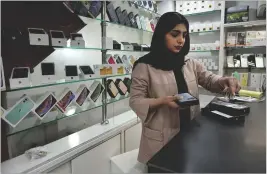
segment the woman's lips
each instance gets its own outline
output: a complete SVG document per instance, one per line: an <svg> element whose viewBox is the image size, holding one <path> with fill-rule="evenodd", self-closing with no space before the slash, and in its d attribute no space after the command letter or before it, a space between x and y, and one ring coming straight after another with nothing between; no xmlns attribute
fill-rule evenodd
<svg viewBox="0 0 267 174"><path fill-rule="evenodd" d="M177 50L181 50L182 48L182 46L175 46L176 51Z"/></svg>

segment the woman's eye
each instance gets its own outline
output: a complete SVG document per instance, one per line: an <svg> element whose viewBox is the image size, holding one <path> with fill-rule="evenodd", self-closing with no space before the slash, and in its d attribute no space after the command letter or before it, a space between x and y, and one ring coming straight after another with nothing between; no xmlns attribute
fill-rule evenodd
<svg viewBox="0 0 267 174"><path fill-rule="evenodd" d="M171 33L172 37L177 37L179 35L177 34L172 34Z"/></svg>

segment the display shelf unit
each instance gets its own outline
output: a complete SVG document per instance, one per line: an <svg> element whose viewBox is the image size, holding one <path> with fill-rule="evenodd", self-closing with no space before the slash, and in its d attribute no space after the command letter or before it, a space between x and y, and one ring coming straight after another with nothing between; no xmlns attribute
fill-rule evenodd
<svg viewBox="0 0 267 174"><path fill-rule="evenodd" d="M217 13L221 11L222 10L211 10L213 11L209 11L197 13L187 14L185 14L183 15L188 17L189 16L197 16L202 15L200 16L211 14Z"/></svg>
<svg viewBox="0 0 267 174"><path fill-rule="evenodd" d="M107 80L118 77L127 77L131 75L131 72L126 74L119 74L88 78L89 79L83 79L67 81L63 79L53 83L42 84L32 83L33 85L25 87L17 88L12 89L8 88L2 91L4 97L5 96L10 95L8 96L16 95L21 93L25 94L30 93L33 91L52 89L56 90L59 87L67 87L73 85L86 84L89 82L96 80L101 80L103 85L105 85L105 88L102 94L102 98L98 100L98 102L94 103L90 100L84 107L80 107L74 102L67 108L71 111L63 113L59 111L56 106L48 113L54 116L47 115L44 119L41 120L31 114L27 115L20 123L17 127L14 128L10 126L7 126L7 132L6 136L9 137L23 132L27 132L36 128L49 125L57 122L66 118L74 117L92 110L98 108L102 108L102 112L101 124L108 124L107 114L108 106L109 105L129 98L129 92L124 96L118 94L116 98L109 98L107 91ZM94 18L90 18L79 16L87 25L92 22L93 23L100 23L101 31L100 37L103 38L107 37L107 26L118 26L121 28L126 30L131 29L131 31L137 31L139 39L143 42L143 37L144 33L152 36L153 32L141 29L131 27L108 21L106 12L107 6L106 8L107 2L103 0L102 7L100 17ZM60 50L62 53L66 50L74 50L72 53L76 54L75 50L82 50L76 52L78 53L83 51L100 51L102 60L101 59L102 64L106 64L106 55L108 51L135 52L142 52L146 53L149 51L133 51L123 50L107 49L105 39L101 39L101 47L97 47L85 45L85 48L79 47L52 47L56 50ZM160 14L151 11L151 10L140 7L139 9L144 11L155 16L160 16ZM8 108L7 105L6 103L6 108Z"/></svg>
<svg viewBox="0 0 267 174"><path fill-rule="evenodd" d="M58 82L54 83L44 84L28 86L29 87L25 87L10 89L6 89L2 91L4 92L12 92L17 91L28 90L38 88L48 87L52 86L63 85L76 83L81 82L85 82L94 80L110 78L115 77L117 77L131 75L131 73L127 74L121 74L113 75L109 75L98 77L94 77L86 79L74 80L69 81L63 80L59 80Z"/></svg>
<svg viewBox="0 0 267 174"><path fill-rule="evenodd" d="M150 51L144 51L130 50L123 50L113 49L109 49L106 51L110 51L123 52L139 52L143 53L141 52L147 53Z"/></svg>
<svg viewBox="0 0 267 174"><path fill-rule="evenodd" d="M248 49L261 48L266 48L266 44L265 46L235 46L225 47L226 50L230 50L243 49Z"/></svg>
<svg viewBox="0 0 267 174"><path fill-rule="evenodd" d="M247 27L262 26L266 26L266 20L257 20L253 21L244 22L232 23L228 23L224 24L224 27L227 28L234 28Z"/></svg>
<svg viewBox="0 0 267 174"><path fill-rule="evenodd" d="M190 34L202 34L207 33L220 32L220 30L211 30L209 31L205 31L193 32L188 33Z"/></svg>

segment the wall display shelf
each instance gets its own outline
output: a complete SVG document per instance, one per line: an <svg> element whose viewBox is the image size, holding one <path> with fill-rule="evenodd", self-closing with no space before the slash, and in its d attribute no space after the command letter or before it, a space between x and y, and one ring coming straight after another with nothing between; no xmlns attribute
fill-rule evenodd
<svg viewBox="0 0 267 174"><path fill-rule="evenodd" d="M262 26L266 26L266 20L257 20L253 21L243 22L234 23L230 23L224 24L224 27L227 28L238 28L247 27Z"/></svg>
<svg viewBox="0 0 267 174"><path fill-rule="evenodd" d="M266 67L261 68L257 67L223 67L226 69L233 70L237 69L237 70L241 69L248 70L250 69L255 70L266 70Z"/></svg>
<svg viewBox="0 0 267 174"><path fill-rule="evenodd" d="M188 14L184 14L184 16L194 16L205 15L217 13L221 11L222 10L212 10L214 11L209 11L197 13Z"/></svg>
<svg viewBox="0 0 267 174"><path fill-rule="evenodd" d="M85 48L81 47L52 47L55 49L73 49L76 50L76 49L80 50L78 49L83 50L100 50L100 51L105 49L100 48L96 48L84 47Z"/></svg>
<svg viewBox="0 0 267 174"><path fill-rule="evenodd" d="M85 112L101 107L103 107L104 102L102 101L103 102L93 103L86 103L85 106L81 107L77 107L79 106L73 104L69 107L68 107L66 112L64 114L58 110L53 109L49 112L57 112L56 116L51 117L51 114L48 113L47 118L45 118L42 120L37 119L32 117L24 118L24 120L22 120L20 125L14 128L13 129L10 125L9 129L9 133L8 131L7 136L11 136L15 134L31 130L32 129L42 126L45 126L49 124L52 124L62 119L73 117L77 116ZM106 99L105 104L110 104L129 98L129 94L124 95L126 96L121 96L119 95L115 98L110 99ZM25 121L24 123L22 122ZM50 114L50 118L49 116Z"/></svg>
<svg viewBox="0 0 267 174"><path fill-rule="evenodd" d="M137 6L139 10L140 9L143 10L152 14L159 16L161 16L161 14L160 14L156 12L155 11L153 6L153 10L152 10L148 8L144 8L146 7L137 4L137 2L128 1L133 5L131 6Z"/></svg>
<svg viewBox="0 0 267 174"><path fill-rule="evenodd" d="M207 33L220 32L220 30L209 30L211 31L206 31L194 32L190 32L190 34L202 34Z"/></svg>
<svg viewBox="0 0 267 174"><path fill-rule="evenodd" d="M248 49L261 48L266 48L266 44L265 46L235 46L225 47L226 50L230 50L241 49Z"/></svg>
<svg viewBox="0 0 267 174"><path fill-rule="evenodd" d="M120 51L125 52L142 52L147 53L150 51L144 51L130 50L122 50L114 49L110 49L106 51L115 51L122 52Z"/></svg>
<svg viewBox="0 0 267 174"><path fill-rule="evenodd" d="M76 83L81 82L92 81L90 80L104 79L108 78L124 76L130 75L132 74L118 74L116 75L110 75L98 77L86 79L82 79L78 80L67 81L63 80L56 83L48 84L44 84L32 86L24 87L20 88L10 89L3 90L3 92L7 92L20 91L33 89L38 88L48 87L51 86L62 85Z"/></svg>

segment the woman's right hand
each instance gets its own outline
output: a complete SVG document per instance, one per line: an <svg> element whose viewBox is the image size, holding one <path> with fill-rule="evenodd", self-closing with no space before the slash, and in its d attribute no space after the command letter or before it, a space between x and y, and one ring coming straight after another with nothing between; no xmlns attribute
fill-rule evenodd
<svg viewBox="0 0 267 174"><path fill-rule="evenodd" d="M178 97L176 96L165 96L167 97L163 97L162 96L161 101L163 105L167 105L172 108L176 109L180 107L179 106L175 101L179 100L178 99Z"/></svg>

